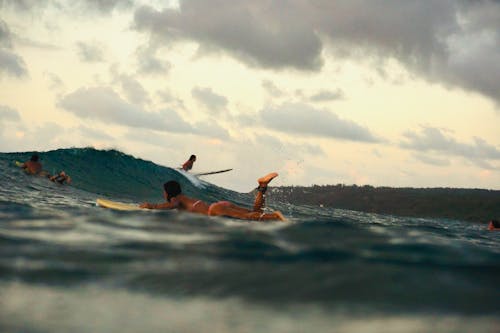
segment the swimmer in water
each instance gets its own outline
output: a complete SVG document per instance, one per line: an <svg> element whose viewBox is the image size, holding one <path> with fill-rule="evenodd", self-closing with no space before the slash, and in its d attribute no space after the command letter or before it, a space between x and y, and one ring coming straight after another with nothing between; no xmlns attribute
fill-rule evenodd
<svg viewBox="0 0 500 333"><path fill-rule="evenodd" d="M56 182L60 184L64 184L65 182L68 184L72 183L71 182L71 177L64 172L66 171L62 171L58 174L53 176L48 175L49 180Z"/></svg>

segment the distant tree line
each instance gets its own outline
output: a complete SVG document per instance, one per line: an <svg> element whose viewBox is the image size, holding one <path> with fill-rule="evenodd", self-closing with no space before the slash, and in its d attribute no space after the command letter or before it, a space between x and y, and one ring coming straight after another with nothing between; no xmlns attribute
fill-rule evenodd
<svg viewBox="0 0 500 333"><path fill-rule="evenodd" d="M479 222L486 222L492 219L500 219L500 191L496 190L447 188L399 188L363 186L337 184L339 185L316 185L309 187L282 187L272 188L273 196L277 196L281 200L295 204L303 204L345 209L367 212L402 216L446 218Z"/></svg>

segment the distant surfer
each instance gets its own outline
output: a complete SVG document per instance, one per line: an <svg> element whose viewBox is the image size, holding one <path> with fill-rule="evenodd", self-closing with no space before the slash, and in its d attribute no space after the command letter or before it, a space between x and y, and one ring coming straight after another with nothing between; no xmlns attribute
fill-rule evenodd
<svg viewBox="0 0 500 333"><path fill-rule="evenodd" d="M193 165L196 160L196 155L191 155L189 159L182 165L182 169L185 171L190 171L192 169Z"/></svg>
<svg viewBox="0 0 500 333"><path fill-rule="evenodd" d="M210 216L224 216L247 220L267 221L274 220L286 221L283 215L279 210L272 213L264 213L263 208L265 200L265 193L268 185L278 174L274 172L258 179L257 194L254 203L253 210L248 209L234 205L228 201L221 201L209 204L197 199L188 197L183 194L179 183L173 180L169 181L164 184L164 197L167 202L158 204L146 203L141 204L139 208L156 209L177 209Z"/></svg>
<svg viewBox="0 0 500 333"><path fill-rule="evenodd" d="M61 171L59 174L52 176L49 175L47 176L51 181L56 182L60 184L64 184L65 182L68 184L72 183L71 182L71 177L64 172L66 171Z"/></svg>
<svg viewBox="0 0 500 333"><path fill-rule="evenodd" d="M500 221L496 220L490 220L488 225L488 229L493 231L494 230L500 230Z"/></svg>
<svg viewBox="0 0 500 333"><path fill-rule="evenodd" d="M39 157L38 154L33 154L30 159L24 163L20 164L20 167L25 170L25 172L33 175L37 175L41 173L42 171L42 165L39 161Z"/></svg>

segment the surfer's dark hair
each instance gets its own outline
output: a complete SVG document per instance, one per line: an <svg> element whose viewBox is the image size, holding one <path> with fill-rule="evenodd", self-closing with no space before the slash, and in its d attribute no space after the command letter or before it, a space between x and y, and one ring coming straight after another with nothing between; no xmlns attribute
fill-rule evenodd
<svg viewBox="0 0 500 333"><path fill-rule="evenodd" d="M39 156L36 154L34 154L32 155L30 160L33 162L37 162L39 160Z"/></svg>
<svg viewBox="0 0 500 333"><path fill-rule="evenodd" d="M196 155L191 155L189 159L190 160L196 159Z"/></svg>
<svg viewBox="0 0 500 333"><path fill-rule="evenodd" d="M181 187L179 183L176 181L175 181L172 180L165 183L164 184L164 189L167 194L167 199L170 203L170 199L182 193Z"/></svg>

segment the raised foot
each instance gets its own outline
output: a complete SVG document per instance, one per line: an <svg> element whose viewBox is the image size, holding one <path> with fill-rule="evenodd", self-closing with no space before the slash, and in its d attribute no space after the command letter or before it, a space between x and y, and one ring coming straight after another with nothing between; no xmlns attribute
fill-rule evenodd
<svg viewBox="0 0 500 333"><path fill-rule="evenodd" d="M268 183L272 181L271 180L278 176L278 173L274 172L268 174L267 175L262 177L258 179L259 186L263 187L267 186Z"/></svg>

